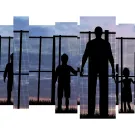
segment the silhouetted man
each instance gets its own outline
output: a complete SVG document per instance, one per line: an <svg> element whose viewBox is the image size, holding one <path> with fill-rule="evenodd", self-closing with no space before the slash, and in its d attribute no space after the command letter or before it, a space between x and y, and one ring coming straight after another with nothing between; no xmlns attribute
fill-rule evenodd
<svg viewBox="0 0 135 135"><path fill-rule="evenodd" d="M7 76L8 79L7 82L7 103L10 104L11 102L11 95L13 84L13 52L10 56L11 62L7 64L5 69L3 77L4 77L4 83Z"/></svg>
<svg viewBox="0 0 135 135"><path fill-rule="evenodd" d="M62 109L62 105L63 91L64 93L65 99L66 109L68 112L70 93L70 75L71 71L74 75L77 75L77 71L74 70L71 66L67 65L68 59L68 55L64 54L61 57L62 65L60 65L56 68L55 79L55 84L57 80L58 77L58 95L57 93L58 97L58 109L59 111Z"/></svg>
<svg viewBox="0 0 135 135"><path fill-rule="evenodd" d="M80 74L83 75L83 68L86 62L87 58L89 58L89 63L88 76L89 80L88 85L89 83L88 98L88 115L93 116L94 116L95 110L95 101L96 91L97 75L99 74L100 93L100 101L99 99L100 105L99 107L100 111L100 116L107 117L108 115L108 61L110 62L112 69L112 71L113 77L115 73L114 68L114 59L112 54L111 47L109 42L101 38L102 34L102 28L100 27L96 27L95 30L95 34L96 38L92 40L87 43L86 47L82 60L82 65Z"/></svg>

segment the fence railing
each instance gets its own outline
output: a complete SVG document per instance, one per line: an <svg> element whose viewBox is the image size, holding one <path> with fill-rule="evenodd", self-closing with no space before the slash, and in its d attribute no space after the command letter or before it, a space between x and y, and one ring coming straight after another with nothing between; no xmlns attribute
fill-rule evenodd
<svg viewBox="0 0 135 135"><path fill-rule="evenodd" d="M39 103L40 95L40 85L41 75L39 75L43 72L47 73L48 72L52 73L52 78L55 78L54 77L55 65L56 47L56 43L55 38L59 38L59 63L60 65L61 55L61 39L62 37L69 38L75 38L79 39L81 38L77 36L67 35L55 35L51 37L39 36L29 36L30 39L39 39L39 47L38 54L37 54L39 58L38 61L38 69L33 70L29 69L29 72L37 72L38 74L38 85L37 100ZM41 61L42 57L41 53L42 49L42 40L46 38L48 38L52 40L52 69L48 70L42 70L41 67ZM18 85L18 102L19 102L20 102L19 98L20 98L20 89L21 75L29 75L29 73L25 73L21 72L21 60L22 48L21 44L22 44L20 39L20 54L19 69L19 73L14 73L14 75L19 75ZM121 68L121 74L122 74L123 64L123 40L135 40L135 38L131 37L116 37L116 40L120 40L121 42L121 53L120 51L121 59L121 63L117 63L115 64L119 64ZM1 61L1 51L2 53L1 46L2 48L1 40L3 39L7 39L9 41L8 48L8 62L10 62L11 46L11 40L13 40L13 37L1 37L0 35L0 63ZM56 103L55 102L55 88L53 79L52 79L52 83L51 100L52 104ZM105 39L109 40L109 35L112 35L117 33L115 32L106 31L102 33L104 34ZM88 39L89 41L94 33L95 32L87 31L85 32L80 32L80 34L86 34L88 35ZM27 31L18 31L19 32L29 32ZM118 77L121 77L122 79L122 75L118 75ZM88 77L88 75L84 75L84 77ZM4 70L1 70L0 72L4 72ZM19 108L19 104L21 103L17 103ZM135 77L135 75L133 76L130 77ZM14 32L18 32L16 31L14 31ZM111 77L111 75L108 76Z"/></svg>

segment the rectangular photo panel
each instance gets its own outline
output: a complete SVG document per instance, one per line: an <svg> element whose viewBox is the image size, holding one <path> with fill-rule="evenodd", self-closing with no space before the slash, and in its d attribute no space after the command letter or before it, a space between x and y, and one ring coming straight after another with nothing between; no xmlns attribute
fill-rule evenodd
<svg viewBox="0 0 135 135"><path fill-rule="evenodd" d="M115 78L113 78L112 69L111 65L113 62L114 59L114 67L115 69L116 61L116 17L111 16L109 17L82 17L84 16L80 17L80 58L81 56L80 62L82 66L82 60L84 65L83 72L80 73L80 118L84 119L93 118L102 119L106 118L111 119L116 118L116 112L115 108L116 104L116 87ZM106 48L104 47L102 43L107 43ZM106 61L111 61L111 64L108 62ZM96 31L95 33L95 29L96 27ZM109 41L110 45L108 43Z"/></svg>
<svg viewBox="0 0 135 135"><path fill-rule="evenodd" d="M56 22L55 25L55 34L54 38L55 54L55 75L54 80L55 90L55 112L58 113L77 113L77 101L79 97L79 76L78 78L79 70L79 65L80 67L79 58L80 58L79 51L79 41L78 43L79 37L78 38L79 32L79 28L77 24L77 22Z"/></svg>
<svg viewBox="0 0 135 135"><path fill-rule="evenodd" d="M13 43L14 51L13 58L13 62L14 84L14 104L14 108L17 109L28 109L29 107L29 92L28 88L29 84L29 56L28 52L29 38L29 17L25 16L24 17L20 16L15 16L14 19L14 32Z"/></svg>
<svg viewBox="0 0 135 135"><path fill-rule="evenodd" d="M13 25L0 25L0 105L13 105L13 99L12 95L13 95L12 89L13 85L12 81L13 79L12 74L13 76L13 65L11 57L11 55L13 52Z"/></svg>
<svg viewBox="0 0 135 135"><path fill-rule="evenodd" d="M135 82L135 54L134 56L135 50L135 39L134 24L118 24L117 27L117 38L116 38L118 49L118 76L117 85L119 89L119 113L134 113L134 100Z"/></svg>
<svg viewBox="0 0 135 135"><path fill-rule="evenodd" d="M53 25L30 25L30 33L29 42L30 40L29 49L30 62L29 87L29 104L32 105L54 105L54 103L52 97L52 61L53 43L53 36L55 31L54 30L55 26Z"/></svg>

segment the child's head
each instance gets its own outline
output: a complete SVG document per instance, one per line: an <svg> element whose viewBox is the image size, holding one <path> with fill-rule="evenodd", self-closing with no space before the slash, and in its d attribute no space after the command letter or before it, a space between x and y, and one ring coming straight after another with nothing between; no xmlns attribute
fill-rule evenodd
<svg viewBox="0 0 135 135"><path fill-rule="evenodd" d="M68 55L67 54L63 54L61 57L61 59L62 63L67 64L68 60Z"/></svg>
<svg viewBox="0 0 135 135"><path fill-rule="evenodd" d="M128 68L124 68L123 70L123 74L126 78L127 77L130 75L130 72Z"/></svg>

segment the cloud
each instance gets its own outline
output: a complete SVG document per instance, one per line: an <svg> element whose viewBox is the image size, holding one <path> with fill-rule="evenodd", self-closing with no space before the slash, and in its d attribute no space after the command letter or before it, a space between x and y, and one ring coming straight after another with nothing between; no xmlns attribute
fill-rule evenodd
<svg viewBox="0 0 135 135"><path fill-rule="evenodd" d="M11 36L12 38L13 34L13 25L0 25L0 35L3 36Z"/></svg>
<svg viewBox="0 0 135 135"><path fill-rule="evenodd" d="M78 24L77 26L77 22L56 22L55 25L55 34L58 35L79 35L80 29L79 31L80 28Z"/></svg>
<svg viewBox="0 0 135 135"><path fill-rule="evenodd" d="M117 27L116 36L119 37L135 37L135 25L133 24L120 24L115 27Z"/></svg>
<svg viewBox="0 0 135 135"><path fill-rule="evenodd" d="M14 19L14 30L29 30L29 17L27 17L15 16Z"/></svg>
<svg viewBox="0 0 135 135"><path fill-rule="evenodd" d="M102 30L107 30L105 29L112 31L116 31L116 18L117 17L113 16L104 17L106 16L97 17L99 16L91 17L93 16L84 17L86 16L81 16L80 19L80 30L83 31L94 31L94 30L96 26L100 26L104 29Z"/></svg>
<svg viewBox="0 0 135 135"><path fill-rule="evenodd" d="M29 28L30 31L29 32L30 36L53 36L55 33L55 26L53 25L30 25Z"/></svg>

